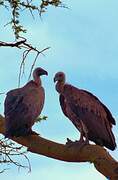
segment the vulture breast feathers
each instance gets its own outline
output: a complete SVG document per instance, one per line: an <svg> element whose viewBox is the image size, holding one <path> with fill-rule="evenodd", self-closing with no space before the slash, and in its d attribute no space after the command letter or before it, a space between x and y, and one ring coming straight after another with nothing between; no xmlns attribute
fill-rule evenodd
<svg viewBox="0 0 118 180"><path fill-rule="evenodd" d="M59 97L61 107L63 112L72 122L79 131L81 127L80 119L82 121L85 126L87 130L88 139L94 142L99 145L104 146L112 150L114 150L116 146L115 140L114 136L112 132L112 125L115 125L115 120L112 115L111 113L105 105L95 96L91 93L87 91L80 89L77 88L69 84L65 84L65 74L61 72L58 72L55 76L55 81L57 81L56 88L60 95L60 99ZM64 76L64 81L63 78L61 78L60 73Z"/></svg>
<svg viewBox="0 0 118 180"><path fill-rule="evenodd" d="M34 133L31 128L35 122L36 119L40 114L43 108L45 98L45 94L44 89L41 85L41 81L40 76L44 74L47 75L47 72L41 68L36 68L34 71L33 75L34 79L27 83L24 87L15 89L8 92L6 97L4 105L5 109L4 111L5 117L5 136L9 138L12 137L17 136L15 137L22 136L26 136Z"/></svg>

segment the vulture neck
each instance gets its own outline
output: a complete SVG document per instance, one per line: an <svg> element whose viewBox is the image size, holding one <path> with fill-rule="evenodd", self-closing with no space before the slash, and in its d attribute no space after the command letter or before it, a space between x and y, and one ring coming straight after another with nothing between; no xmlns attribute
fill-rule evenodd
<svg viewBox="0 0 118 180"><path fill-rule="evenodd" d="M62 82L58 81L56 85L56 88L57 92L61 94L62 93L63 93L65 82Z"/></svg>
<svg viewBox="0 0 118 180"><path fill-rule="evenodd" d="M35 82L37 86L41 86L42 85L41 80L41 78L39 77L35 77L34 79L34 83Z"/></svg>

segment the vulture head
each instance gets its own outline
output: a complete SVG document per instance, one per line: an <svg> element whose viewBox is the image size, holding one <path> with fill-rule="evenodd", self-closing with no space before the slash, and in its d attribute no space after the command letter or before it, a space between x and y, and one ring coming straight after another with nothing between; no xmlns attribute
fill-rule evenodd
<svg viewBox="0 0 118 180"><path fill-rule="evenodd" d="M54 82L58 81L59 82L65 83L65 74L62 72L58 72L55 74L54 81Z"/></svg>
<svg viewBox="0 0 118 180"><path fill-rule="evenodd" d="M44 75L48 75L48 72L42 68L39 67L37 68L33 71L33 75L34 81L35 81L37 85L41 84L40 76Z"/></svg>
<svg viewBox="0 0 118 180"><path fill-rule="evenodd" d="M54 81L55 82L57 82L56 86L56 90L60 93L62 93L65 82L65 74L62 72L58 72L55 74Z"/></svg>

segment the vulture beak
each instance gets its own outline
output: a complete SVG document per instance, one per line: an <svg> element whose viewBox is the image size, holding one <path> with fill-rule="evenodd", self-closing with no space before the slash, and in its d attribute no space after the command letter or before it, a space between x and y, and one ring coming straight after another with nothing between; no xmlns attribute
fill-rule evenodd
<svg viewBox="0 0 118 180"><path fill-rule="evenodd" d="M48 72L44 70L43 73L43 75L47 75L48 77Z"/></svg>
<svg viewBox="0 0 118 180"><path fill-rule="evenodd" d="M39 76L44 75L48 75L48 72L46 70L42 69L39 74L41 75Z"/></svg>
<svg viewBox="0 0 118 180"><path fill-rule="evenodd" d="M54 84L57 80L58 82L58 79L55 75L54 80Z"/></svg>

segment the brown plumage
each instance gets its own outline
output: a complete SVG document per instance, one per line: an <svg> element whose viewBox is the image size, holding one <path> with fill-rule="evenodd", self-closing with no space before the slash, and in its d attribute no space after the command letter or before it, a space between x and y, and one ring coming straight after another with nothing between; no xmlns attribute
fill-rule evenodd
<svg viewBox="0 0 118 180"><path fill-rule="evenodd" d="M61 107L63 112L72 122L75 126L80 132L81 133L80 140L80 141L84 141L83 136L86 138L86 143L89 139L99 145L104 146L112 150L114 150L116 146L115 140L114 136L112 132L112 125L115 125L115 119L113 118L111 113L105 105L95 96L91 93L87 91L77 88L69 84L65 83L65 74L62 72L57 72L54 78L54 82L55 82L57 81L56 85L56 89L60 96L59 98Z"/></svg>
<svg viewBox="0 0 118 180"><path fill-rule="evenodd" d="M14 89L8 92L5 101L4 105L5 111L4 109L5 119L5 137L9 137L8 138L16 136L16 137L21 136L26 136L31 134L35 134L36 133L32 131L32 127L35 122L36 119L40 114L44 105L45 94L44 89L42 86L40 76L43 75L47 75L48 73L44 69L40 68L36 68L33 73L33 76L34 80L32 80L26 84L26 85L21 88Z"/></svg>

